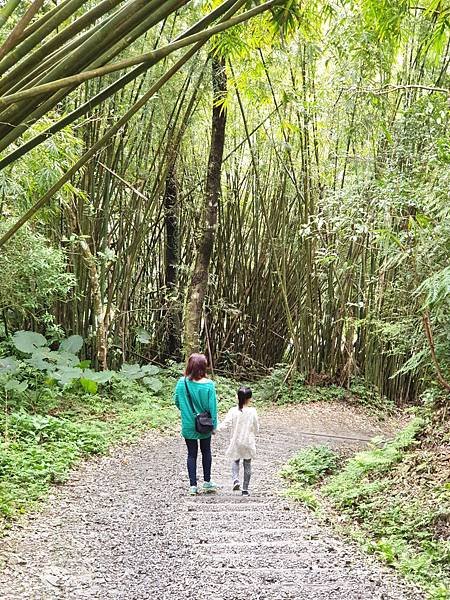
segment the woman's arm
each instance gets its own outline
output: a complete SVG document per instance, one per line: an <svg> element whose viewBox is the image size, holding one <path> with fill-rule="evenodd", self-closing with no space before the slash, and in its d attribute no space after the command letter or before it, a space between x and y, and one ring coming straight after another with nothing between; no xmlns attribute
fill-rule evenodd
<svg viewBox="0 0 450 600"><path fill-rule="evenodd" d="M179 393L178 392L179 387L179 383L178 381L175 387L173 398L173 401L177 408L180 409Z"/></svg>
<svg viewBox="0 0 450 600"><path fill-rule="evenodd" d="M211 415L213 421L214 429L217 429L218 424L217 419L217 400L215 386L213 385L208 393L208 401L209 411Z"/></svg>

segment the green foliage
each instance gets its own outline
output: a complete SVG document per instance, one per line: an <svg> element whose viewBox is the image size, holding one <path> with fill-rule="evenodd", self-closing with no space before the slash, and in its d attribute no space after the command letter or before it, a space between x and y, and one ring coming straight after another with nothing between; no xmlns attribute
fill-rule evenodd
<svg viewBox="0 0 450 600"><path fill-rule="evenodd" d="M448 307L450 296L450 268L448 266L435 273L423 281L417 289L417 293L420 294L425 293L425 308L434 308L443 304Z"/></svg>
<svg viewBox="0 0 450 600"><path fill-rule="evenodd" d="M71 127L67 127L62 131L45 139L41 145L30 152L27 156L16 161L12 166L0 171L0 190L3 197L8 199L6 206L9 212L15 214L23 212L29 208L33 201L47 191L78 158L83 144L81 136L76 135ZM43 117L39 122L32 125L24 137L26 142L55 123L59 115L55 114ZM81 195L80 191L75 188L69 181L55 196L57 200L64 201L71 200L74 194ZM51 208L44 211L44 217L51 218L57 210Z"/></svg>
<svg viewBox="0 0 450 600"><path fill-rule="evenodd" d="M42 445L15 442L1 445L0 450L0 513L5 517L14 517L23 512L38 499L44 495L47 491L49 484L63 482L67 477L68 472L78 459L79 453L76 445L69 443L56 443L52 442Z"/></svg>
<svg viewBox="0 0 450 600"><path fill-rule="evenodd" d="M0 385L4 384L5 390L23 392L32 384L52 386L56 382L62 387L79 386L85 391L92 394L97 394L98 386L108 384L113 378L133 381L140 380L154 395L162 390L162 383L155 375L159 373L159 368L154 365L123 364L120 372L108 371L96 372L89 368L89 361L83 361L76 355L83 347L83 339L77 335L73 335L61 341L57 350L51 350L45 337L39 333L26 331L17 331L12 338L13 347L22 355L32 355L20 362L14 357L7 357L0 362ZM23 380L12 378L12 375L23 376Z"/></svg>
<svg viewBox="0 0 450 600"><path fill-rule="evenodd" d="M299 452L296 456L289 460L286 466L281 470L280 475L291 483L303 485L310 485L315 483L325 476L335 472L338 465L338 457L336 453L327 446L314 446L316 447L307 448Z"/></svg>
<svg viewBox="0 0 450 600"><path fill-rule="evenodd" d="M0 515L11 517L24 510L32 503L45 494L50 484L64 482L68 475L70 468L84 456L104 452L108 445L105 425L99 422L79 423L62 418L49 415L32 414L23 412L8 415L2 426L3 432L3 441L0 445Z"/></svg>
<svg viewBox="0 0 450 600"><path fill-rule="evenodd" d="M16 349L25 354L32 354L39 349L47 345L47 341L45 337L38 333L30 331L19 331L14 334L13 339L13 343Z"/></svg>
<svg viewBox="0 0 450 600"><path fill-rule="evenodd" d="M354 377L347 388L330 383L330 378L318 376L318 385L306 385L304 378L298 374L290 375L290 368L279 364L270 374L257 381L254 386L255 394L264 402L273 402L279 405L301 404L306 402L335 401L344 401L361 405L381 417L385 416L395 411L395 403L381 395L378 389L372 384L365 382L362 378Z"/></svg>
<svg viewBox="0 0 450 600"><path fill-rule="evenodd" d="M68 338L64 340L62 340L59 347L59 351L69 353L76 354L82 349L83 345L83 338L78 335L73 335Z"/></svg>
<svg viewBox="0 0 450 600"><path fill-rule="evenodd" d="M51 246L45 238L39 234L32 231L30 227L24 226L2 251L2 256L0 286L0 310L10 311L20 315L33 315L39 317L50 307L52 302L59 298L65 298L68 292L73 286L75 281L73 276L67 272L66 257L62 251ZM11 219L0 219L0 236L13 224Z"/></svg>
<svg viewBox="0 0 450 600"><path fill-rule="evenodd" d="M310 509L315 511L319 508L320 504L314 493L307 489L305 489L304 485L300 483L294 483L286 490L285 495L292 499L300 502Z"/></svg>
<svg viewBox="0 0 450 600"><path fill-rule="evenodd" d="M237 404L237 391L239 386L244 384L243 383L239 383L227 377L218 377L215 379L216 387L216 391L218 399L218 404L219 410L224 412ZM256 389L250 385L253 391L254 400L257 404L260 399Z"/></svg>
<svg viewBox="0 0 450 600"><path fill-rule="evenodd" d="M12 518L23 512L46 495L51 484L65 482L71 469L85 456L104 453L112 444L125 440L132 440L138 435L151 428L162 430L172 429L178 422L178 413L172 402L174 380L170 373L160 372L161 394L157 397L137 381L117 377L101 392L83 393L83 388L53 386L30 391L28 397L17 406L12 402L12 412L6 412L0 420L0 516Z"/></svg>
<svg viewBox="0 0 450 600"><path fill-rule="evenodd" d="M272 19L273 19L272 26L276 34L280 34L285 37L293 34L302 22L304 15L302 8L302 3L297 0L286 0L277 4L271 9Z"/></svg>
<svg viewBox="0 0 450 600"><path fill-rule="evenodd" d="M404 457L405 450L414 444L417 435L424 427L424 421L420 418L414 418L406 428L399 433L393 441L387 443L382 447L375 446L368 450L357 453L347 464L342 471L333 478L323 489L324 493L333 497L334 503L340 507L349 507L357 504L362 499L378 493L387 487L389 481L384 479L373 481L368 478L382 474L388 471Z"/></svg>
<svg viewBox="0 0 450 600"><path fill-rule="evenodd" d="M270 374L257 382L255 389L257 389L262 400L274 402L280 405L297 404L306 402L344 400L349 393L343 388L335 385L307 385L303 377L295 373L293 377L290 373L291 369L287 366L283 365L277 365Z"/></svg>
<svg viewBox="0 0 450 600"><path fill-rule="evenodd" d="M45 337L37 332L17 331L12 338L11 345L18 355L0 358L0 388L3 392L4 412L0 422L0 515L10 518L25 510L35 501L44 496L50 484L63 482L67 478L70 468L85 456L102 453L113 443L122 439L130 439L149 428L167 429L177 422L176 412L171 399L173 381L169 373L160 373L160 369L153 365L124 365L120 372L106 371L96 372L89 368L90 362L80 360L77 354L83 348L83 338L74 335L60 341L57 350L51 350Z"/></svg>
<svg viewBox="0 0 450 600"><path fill-rule="evenodd" d="M331 506L345 517L348 524L357 523L359 528L343 527L368 551L373 553L408 577L424 586L427 590L429 598L450 598L450 547L445 532L442 536L439 531L440 524L446 524L450 515L450 493L448 485L422 479L421 469L431 470L433 463L433 453L429 462L418 462L425 460L423 452L418 450L419 441L429 423L427 416L415 418L391 441L380 446L381 441L375 441L371 449L358 453L344 464L340 471L336 472L336 463L332 463L331 472L323 471L327 466L327 460L321 461L312 449L303 450L284 467L282 474L290 483L287 494L315 510L325 504L328 514Z"/></svg>

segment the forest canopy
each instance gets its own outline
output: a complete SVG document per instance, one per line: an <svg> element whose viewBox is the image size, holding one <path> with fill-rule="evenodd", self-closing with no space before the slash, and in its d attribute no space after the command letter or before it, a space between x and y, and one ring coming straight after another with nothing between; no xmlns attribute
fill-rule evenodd
<svg viewBox="0 0 450 600"><path fill-rule="evenodd" d="M443 0L427 0L419 5L408 0L266 1L111 0L107 1L63 0L59 2L6 0L0 11L0 259L0 337L5 345L14 331L27 330L50 336L78 335L85 339L85 355L100 369L117 368L125 361L178 361L187 350L205 349L216 371L258 375L283 362L309 382L347 385L356 377L398 402L415 399L429 384L448 391L450 376L449 315L450 283L450 149L449 122L450 6Z"/></svg>

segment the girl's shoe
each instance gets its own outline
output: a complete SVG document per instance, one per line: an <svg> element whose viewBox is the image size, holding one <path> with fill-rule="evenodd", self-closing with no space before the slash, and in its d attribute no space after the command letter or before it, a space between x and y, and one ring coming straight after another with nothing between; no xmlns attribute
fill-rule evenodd
<svg viewBox="0 0 450 600"><path fill-rule="evenodd" d="M190 495L197 495L198 491L198 490L197 486L190 486L189 491Z"/></svg>
<svg viewBox="0 0 450 600"><path fill-rule="evenodd" d="M249 496L249 494L248 490L242 490L242 496Z"/></svg>
<svg viewBox="0 0 450 600"><path fill-rule="evenodd" d="M204 482L203 485L203 491L207 493L216 492L220 487L219 485L211 481L212 482Z"/></svg>
<svg viewBox="0 0 450 600"><path fill-rule="evenodd" d="M240 485L239 480L235 480L233 483L233 491L239 491L240 489Z"/></svg>

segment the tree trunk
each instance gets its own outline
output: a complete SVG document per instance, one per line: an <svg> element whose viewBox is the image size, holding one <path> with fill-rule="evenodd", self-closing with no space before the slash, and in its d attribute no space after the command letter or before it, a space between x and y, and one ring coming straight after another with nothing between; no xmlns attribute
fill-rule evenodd
<svg viewBox="0 0 450 600"><path fill-rule="evenodd" d="M77 217L76 210L69 205L66 205L66 212L70 220L72 229L78 236L78 242L86 267L91 287L92 303L92 308L94 316L96 335L96 359L101 370L107 370L107 354L108 350L107 341L107 317L105 305L102 296L100 280L96 260L87 242L84 238Z"/></svg>
<svg viewBox="0 0 450 600"><path fill-rule="evenodd" d="M167 334L165 348L167 356L174 359L180 359L181 339L181 317L179 309L178 278L178 271L180 260L180 239L178 213L178 191L175 167L175 161L172 160L167 175L164 196L165 226L166 237L165 252L165 285L167 296L166 300L168 308L167 311Z"/></svg>
<svg viewBox="0 0 450 600"><path fill-rule="evenodd" d="M221 185L221 171L225 136L226 118L226 113L223 102L227 92L227 80L224 60L214 57L212 63L213 106L212 113L212 131L203 212L202 216L203 224L203 229L197 252L195 266L188 289L187 301L185 311L185 337L184 341L185 349L187 355L199 349L199 332L205 295L207 289L210 261L213 249L217 224L218 207Z"/></svg>

